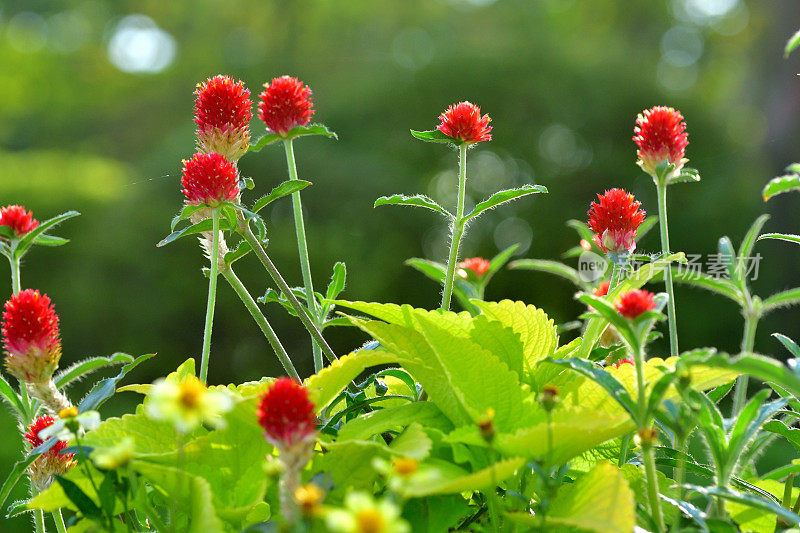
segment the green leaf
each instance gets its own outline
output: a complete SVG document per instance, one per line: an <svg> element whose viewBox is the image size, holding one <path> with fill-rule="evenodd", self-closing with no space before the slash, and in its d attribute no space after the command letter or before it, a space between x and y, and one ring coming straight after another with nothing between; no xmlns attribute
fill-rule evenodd
<svg viewBox="0 0 800 533"><path fill-rule="evenodd" d="M469 491L488 489L492 490L495 485L512 476L526 462L521 458L512 458L498 462L493 465L473 473L468 473L450 463L442 462L438 463L434 466L422 466L418 476L412 476L407 483L402 484L400 490L401 494L408 498L422 497L445 494L456 494Z"/></svg>
<svg viewBox="0 0 800 533"><path fill-rule="evenodd" d="M270 193L256 201L252 209L252 213L257 213L266 206L277 199L287 196L300 191L311 185L311 182L303 180L289 180L283 182L272 189Z"/></svg>
<svg viewBox="0 0 800 533"><path fill-rule="evenodd" d="M445 134L438 130L423 131L409 130L414 138L427 142L448 143L458 146L463 142L458 139L456 139Z"/></svg>
<svg viewBox="0 0 800 533"><path fill-rule="evenodd" d="M513 189L499 191L495 193L489 198L478 203L470 213L463 217L465 221L476 217L485 211L493 208L497 206L527 195L539 193L548 193L547 188L541 185L536 185L526 184L521 187Z"/></svg>
<svg viewBox="0 0 800 533"><path fill-rule="evenodd" d="M762 307L763 313L767 313L781 307L786 307L800 304L800 288L795 288L773 294L762 302Z"/></svg>
<svg viewBox="0 0 800 533"><path fill-rule="evenodd" d="M18 258L23 256L39 237L43 235L46 231L70 218L81 215L76 211L69 211L42 222L33 230L21 238L17 244L15 253Z"/></svg>
<svg viewBox="0 0 800 533"><path fill-rule="evenodd" d="M72 382L81 378L90 373L107 366L130 363L134 361L134 357L124 353L118 352L106 357L95 357L80 361L65 369L58 373L54 379L56 386L60 389L65 387Z"/></svg>
<svg viewBox="0 0 800 533"><path fill-rule="evenodd" d="M374 204L374 207L385 205L398 205L420 207L432 210L441 214L449 219L454 219L453 215L446 210L430 198L424 195L417 195L407 196L400 194L396 194L391 196L384 196L377 199Z"/></svg>
<svg viewBox="0 0 800 533"><path fill-rule="evenodd" d="M562 263L550 260L528 259L521 259L510 262L509 269L522 269L543 272L555 275L565 279L571 282L579 288L586 291L589 287L589 284L582 280L577 270Z"/></svg>
<svg viewBox="0 0 800 533"><path fill-rule="evenodd" d="M795 358L800 358L800 347L793 340L786 336L779 333L773 333L772 336L776 338L786 349L790 351Z"/></svg>
<svg viewBox="0 0 800 533"><path fill-rule="evenodd" d="M329 404L348 384L368 367L378 365L397 362L397 356L384 350L379 349L371 350L362 349L342 357L323 369L317 374L311 376L305 382L305 386L310 390L310 398L318 413Z"/></svg>
<svg viewBox="0 0 800 533"><path fill-rule="evenodd" d="M174 231L169 235L160 241L156 246L161 247L166 245L182 237L193 234L212 231L213 227L213 223L212 219L204 219L204 220L186 227L178 231ZM223 218L220 222L220 230L230 230L231 228L227 220Z"/></svg>
<svg viewBox="0 0 800 533"><path fill-rule="evenodd" d="M794 173L774 178L767 183L762 192L763 200L767 201L771 198L779 194L792 191L800 191L800 174Z"/></svg>
<svg viewBox="0 0 800 533"><path fill-rule="evenodd" d="M760 236L758 240L767 239L781 240L794 243L796 244L800 244L800 235L793 234L775 233L765 233Z"/></svg>
<svg viewBox="0 0 800 533"><path fill-rule="evenodd" d="M617 467L608 463L600 463L587 474L581 477L573 485L564 485L560 488L556 497L552 502L544 519L547 528L575 528L581 531L589 531L599 533L615 533L633 531L636 524L635 499L626 479ZM541 517L525 514L508 514L509 518L514 522L524 526L537 527L541 524Z"/></svg>
<svg viewBox="0 0 800 533"><path fill-rule="evenodd" d="M791 38L787 42L785 47L784 56L788 57L791 52L797 48L800 44L800 30L793 34Z"/></svg>
<svg viewBox="0 0 800 533"><path fill-rule="evenodd" d="M154 356L156 354L146 354L138 357L124 365L120 371L116 376L105 379L97 383L80 403L78 407L79 412L84 412L88 410L95 410L114 394L116 387L116 383L142 362Z"/></svg>
<svg viewBox="0 0 800 533"><path fill-rule="evenodd" d="M700 494L710 499L716 497L722 498L726 500L742 504L774 514L792 524L800 524L800 517L794 513L774 502L751 494L742 493L728 488L714 487L703 487L695 485L687 484L684 485L686 489Z"/></svg>

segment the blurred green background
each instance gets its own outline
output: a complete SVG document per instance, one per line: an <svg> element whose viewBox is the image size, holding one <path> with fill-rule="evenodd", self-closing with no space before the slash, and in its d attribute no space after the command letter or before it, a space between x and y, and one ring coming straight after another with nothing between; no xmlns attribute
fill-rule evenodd
<svg viewBox="0 0 800 533"><path fill-rule="evenodd" d="M349 280L343 298L437 307L440 289L402 262L412 256L444 260L448 230L433 213L392 207L372 209L373 200L382 194L423 192L449 207L455 200L456 152L412 139L408 129L432 129L445 106L468 98L493 117L494 139L470 152L469 196L474 203L498 188L534 182L548 186L550 194L527 198L488 213L470 227L463 254L490 256L509 244L521 242L519 257L555 258L577 242L565 220L583 218L595 193L614 186L632 190L652 215L657 211L653 184L636 166L632 130L637 112L654 105L671 105L683 111L690 132L689 165L700 170L703 182L670 188L672 248L690 253L713 254L718 237L728 234L737 244L754 218L765 211L772 215L767 231L799 231L797 196L781 196L764 205L759 194L764 183L800 156L797 146L800 54L784 60L783 45L800 23L800 4L794 1L690 0L629 1L511 0L419 0L352 2L326 0L64 1L4 1L0 10L0 204L23 203L41 220L73 208L83 213L54 232L73 240L63 248L33 250L23 264L23 286L41 289L52 296L61 319L65 366L86 356L116 352L159 354L134 372L127 382L149 382L200 352L207 284L200 270L205 264L194 238L156 249L180 205L179 162L193 153L192 93L196 83L221 72L243 79L256 98L264 82L283 74L296 75L313 87L317 120L339 133L339 141L308 137L295 142L300 175L315 184L303 193L312 266L317 288L326 285L334 261L346 260ZM266 342L225 281L220 282L209 381L239 382L281 372ZM680 286L677 299L682 348L711 345L736 352L743 324L736 307L715 296ZM518 298L544 308L558 323L572 320L583 311L567 282L529 271L502 271L492 281L486 299ZM798 284L799 249L775 241L757 244L763 259L754 288L762 296ZM271 255L291 284L301 284L289 200L267 211ZM287 177L282 149L271 147L242 159L239 168L257 184L244 198L250 202ZM311 370L310 344L298 322L273 305L266 314L304 375ZM783 357L772 331L800 338L796 310L778 312L762 322L755 349ZM12 417L0 414L0 470L5 473L20 454ZM253 295L263 294L268 281L253 256L235 265ZM336 352L346 353L365 340L358 332L339 328L326 333ZM138 398L127 392L105 406L105 416L130 410ZM656 231L638 245L645 252L660 249ZM27 529L27 518L8 520L2 530ZM265 131L256 116L251 125L255 139Z"/></svg>

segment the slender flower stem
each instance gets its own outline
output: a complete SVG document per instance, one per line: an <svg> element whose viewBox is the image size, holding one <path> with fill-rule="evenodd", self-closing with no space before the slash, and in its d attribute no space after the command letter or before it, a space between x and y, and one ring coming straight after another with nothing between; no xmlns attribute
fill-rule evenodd
<svg viewBox="0 0 800 533"><path fill-rule="evenodd" d="M44 512L40 509L36 509L34 512L34 517L35 533L46 533L44 518Z"/></svg>
<svg viewBox="0 0 800 533"><path fill-rule="evenodd" d="M314 292L305 230L300 192L299 191L292 194L294 218L302 274L306 295L307 305L316 325L319 325L317 304ZM292 139L286 139L284 142L287 164L290 180L298 180L297 172ZM320 346L312 340L313 357L315 373L319 372L323 366L322 354Z"/></svg>
<svg viewBox="0 0 800 533"><path fill-rule="evenodd" d="M458 259L458 253L462 236L464 232L465 220L463 219L465 198L466 182L466 165L467 151L468 147L467 143L462 143L459 148L459 176L458 193L456 217L452 225L452 237L442 300L441 309L445 311L449 311L453 288L455 270Z"/></svg>
<svg viewBox="0 0 800 533"><path fill-rule="evenodd" d="M305 327L314 340L318 342L323 352L331 363L338 358L325 340L318 328L306 310L293 294L290 288L265 251L262 244L253 233L249 226L249 223L245 223L241 228L242 233L244 237L280 290L283 293Z"/></svg>
<svg viewBox="0 0 800 533"><path fill-rule="evenodd" d="M752 352L754 345L755 335L759 320L759 317L751 311L745 309L744 316L744 331L741 346L741 352L744 354ZM748 375L744 374L738 378L735 385L732 412L734 418L738 415L745 403L748 385Z"/></svg>
<svg viewBox="0 0 800 533"><path fill-rule="evenodd" d="M219 238L220 215L217 208L212 208L212 246L210 264L209 286L206 313L200 371L200 380L206 385L207 379L213 322L216 294L218 272Z"/></svg>
<svg viewBox="0 0 800 533"><path fill-rule="evenodd" d="M670 267L666 265L664 277L666 289L668 296L667 309L668 307L668 318L670 342L670 356L677 357L679 353L678 346L678 339L676 321L676 312L673 283L672 271ZM659 221L662 251L663 254L668 254L670 250L667 214L666 191L667 187L666 183L661 183L660 180L656 180L659 210Z"/></svg>
<svg viewBox="0 0 800 533"><path fill-rule="evenodd" d="M52 517L55 523L57 532L60 533L66 533L67 531L66 526L64 522L62 514L60 508L52 512Z"/></svg>
<svg viewBox="0 0 800 533"><path fill-rule="evenodd" d="M652 442L643 442L641 446L645 467L648 497L650 506L651 513L658 527L659 533L665 530L658 493L657 476L653 451ZM634 359L636 368L637 382L637 399L639 415L638 425L640 430L644 430L649 429L649 424L646 418L647 405L645 376L644 373L644 356L640 346L634 346Z"/></svg>
<svg viewBox="0 0 800 533"><path fill-rule="evenodd" d="M10 260L12 283L12 290L14 295L18 294L21 290L21 281L20 266L20 262L19 258L14 256L14 252L12 249L12 255L14 258Z"/></svg>
<svg viewBox="0 0 800 533"><path fill-rule="evenodd" d="M250 294L246 288L235 274L230 266L222 272L223 276L234 290L257 324L267 339L288 375L299 381L300 377L291 360L276 334Z"/></svg>

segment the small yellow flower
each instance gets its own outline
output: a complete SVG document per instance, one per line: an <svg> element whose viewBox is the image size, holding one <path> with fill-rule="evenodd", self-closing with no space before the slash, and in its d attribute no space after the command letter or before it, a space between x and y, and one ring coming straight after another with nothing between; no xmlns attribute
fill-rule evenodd
<svg viewBox="0 0 800 533"><path fill-rule="evenodd" d="M180 383L161 379L155 382L145 404L145 410L148 416L155 420L164 420L172 423L178 432L187 433L204 423L217 427L224 426L223 414L231 409L233 403L229 395L222 391L210 390L197 378L193 376L186 376Z"/></svg>
<svg viewBox="0 0 800 533"><path fill-rule="evenodd" d="M376 500L369 494L362 492L350 492L345 499L345 508L327 511L326 524L331 531L342 533L410 533L410 525L400 517L400 509L394 504L386 499Z"/></svg>

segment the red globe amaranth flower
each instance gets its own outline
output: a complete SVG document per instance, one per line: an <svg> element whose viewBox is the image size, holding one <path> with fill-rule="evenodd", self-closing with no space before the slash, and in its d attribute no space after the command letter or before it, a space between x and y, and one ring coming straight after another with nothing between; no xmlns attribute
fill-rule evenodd
<svg viewBox="0 0 800 533"><path fill-rule="evenodd" d="M468 271L472 273L475 277L480 278L486 274L490 267L490 262L484 258L478 257L471 258L468 258L462 261L457 264L460 270L458 272L459 276L465 279L468 277Z"/></svg>
<svg viewBox="0 0 800 533"><path fill-rule="evenodd" d="M309 399L309 390L291 378L281 378L272 383L261 399L256 413L260 424L264 428L266 437L272 444L280 449L288 449L295 443L306 441L316 433L316 418L313 404Z"/></svg>
<svg viewBox="0 0 800 533"><path fill-rule="evenodd" d="M314 112L310 88L296 78L285 75L278 78L274 78L271 82L265 85L265 90L259 95L261 100L259 104L259 116L266 124L268 130L273 133L284 136L293 128L307 125Z"/></svg>
<svg viewBox="0 0 800 533"><path fill-rule="evenodd" d="M24 436L30 445L32 450L45 442L39 437L39 432L53 424L55 419L48 415L43 415L36 419L27 429L27 431ZM61 451L66 448L67 443L63 441L58 441L44 454L53 457L58 456ZM72 459L73 454L65 454L64 457Z"/></svg>
<svg viewBox="0 0 800 533"><path fill-rule="evenodd" d="M3 343L6 352L5 365L9 372L22 381L40 383L48 381L57 367L61 354L61 342L59 336L58 318L49 297L31 289L26 289L13 296L5 303L3 315L4 322L2 327Z"/></svg>
<svg viewBox="0 0 800 533"><path fill-rule="evenodd" d="M588 213L589 218L588 225L595 233L593 240L604 252L632 252L635 248L635 239L638 228L645 219L646 212L638 209L642 204L635 200L634 196L621 189L607 190L603 195L598 194L598 202L593 202Z"/></svg>
<svg viewBox="0 0 800 533"><path fill-rule="evenodd" d="M237 170L235 166L218 153L203 154L199 153L194 155L192 159L183 161L183 175L182 180L183 192L189 205L207 204L213 207L222 202L235 200L239 193L239 179Z"/></svg>
<svg viewBox="0 0 800 533"><path fill-rule="evenodd" d="M0 209L0 225L10 227L17 238L21 237L34 230L40 223L33 217L32 213L26 210L23 206L17 205L10 205Z"/></svg>
<svg viewBox="0 0 800 533"><path fill-rule="evenodd" d="M635 319L643 313L654 309L655 305L654 294L644 290L638 289L634 289L621 294L618 301L614 306L622 316L629 319Z"/></svg>
<svg viewBox="0 0 800 533"><path fill-rule="evenodd" d="M195 91L194 121L197 125L197 147L203 153L219 153L232 161L236 161L248 150L250 139L249 123L252 117L250 93L242 81L235 81L229 76L217 75L198 85Z"/></svg>
<svg viewBox="0 0 800 533"><path fill-rule="evenodd" d="M439 117L441 122L437 129L449 137L471 144L492 140L491 132L492 128L488 123L492 120L487 113L481 117L480 107L467 101L463 101L448 107Z"/></svg>
<svg viewBox="0 0 800 533"><path fill-rule="evenodd" d="M655 175L655 168L665 160L674 165L679 169L688 161L684 159L685 149L688 144L688 135L685 131L686 125L680 112L670 107L657 106L642 112L637 116L633 139L639 148L637 152L639 164L643 170L651 175Z"/></svg>
<svg viewBox="0 0 800 533"><path fill-rule="evenodd" d="M610 285L610 281L602 281L593 291L594 296L598 297L607 296Z"/></svg>
<svg viewBox="0 0 800 533"><path fill-rule="evenodd" d="M60 452L65 449L67 444L63 441L58 441L48 450L33 461L29 467L29 472L31 481L37 491L41 492L51 485L55 475L64 475L75 463L74 454L70 453L61 454ZM54 423L54 419L46 414L36 419L28 428L24 436L32 450L43 443L42 439L38 437L39 432Z"/></svg>

